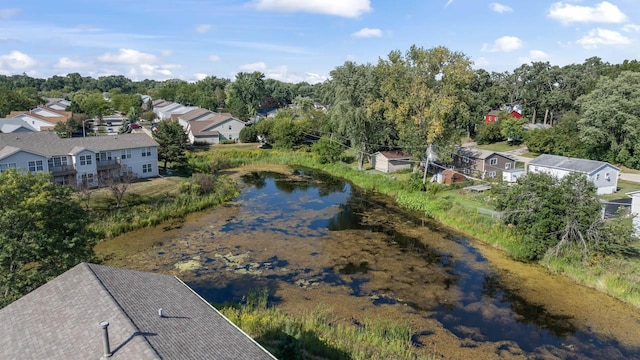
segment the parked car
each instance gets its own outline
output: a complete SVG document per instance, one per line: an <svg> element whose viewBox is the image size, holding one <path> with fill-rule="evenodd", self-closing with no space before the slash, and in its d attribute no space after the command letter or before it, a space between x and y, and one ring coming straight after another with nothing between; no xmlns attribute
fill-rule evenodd
<svg viewBox="0 0 640 360"><path fill-rule="evenodd" d="M143 127L139 124L133 123L128 125L130 129L139 129Z"/></svg>

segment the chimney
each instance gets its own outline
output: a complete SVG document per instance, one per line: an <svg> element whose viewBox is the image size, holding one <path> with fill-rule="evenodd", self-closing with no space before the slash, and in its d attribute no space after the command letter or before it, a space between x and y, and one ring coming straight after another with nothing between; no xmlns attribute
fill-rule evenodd
<svg viewBox="0 0 640 360"><path fill-rule="evenodd" d="M112 353L111 354L110 348L108 330L109 322L107 321L103 321L99 323L103 331L104 352L103 357L106 358L111 357Z"/></svg>

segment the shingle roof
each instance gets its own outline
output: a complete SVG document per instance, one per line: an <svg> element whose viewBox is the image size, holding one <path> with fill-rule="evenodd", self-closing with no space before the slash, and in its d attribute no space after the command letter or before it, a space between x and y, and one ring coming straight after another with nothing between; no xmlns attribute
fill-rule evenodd
<svg viewBox="0 0 640 360"><path fill-rule="evenodd" d="M37 130L22 119L16 118L0 118L0 133L10 133L23 128L29 131L35 131Z"/></svg>
<svg viewBox="0 0 640 360"><path fill-rule="evenodd" d="M410 155L407 155L399 151L380 151L380 155L381 154L388 159L410 159Z"/></svg>
<svg viewBox="0 0 640 360"><path fill-rule="evenodd" d="M506 155L498 153L494 151L480 149L472 147L459 147L457 150L457 154L460 156L466 156L470 158L476 159L480 159L484 160L491 156L495 154L501 156L510 160L514 161L515 160Z"/></svg>
<svg viewBox="0 0 640 360"><path fill-rule="evenodd" d="M275 359L270 354L229 321L177 278L170 276L82 263L13 303L0 310L0 323L13 325L0 327L0 359L46 358L67 359L98 359L103 353L102 330L98 323L106 319L110 324L108 328L113 359ZM161 307L164 317L157 315Z"/></svg>
<svg viewBox="0 0 640 360"><path fill-rule="evenodd" d="M529 162L529 166L540 166L578 172L589 174L607 165L619 170L618 168L606 162L576 158L565 157L547 154L542 154Z"/></svg>
<svg viewBox="0 0 640 360"><path fill-rule="evenodd" d="M144 133L134 134L121 134L113 136L96 136L81 138L59 138L54 132L34 132L32 133L6 134L0 134L0 149L6 146L11 146L42 154L53 155L63 155L70 154L74 148L83 147L95 151L107 151L157 146L159 145L154 139Z"/></svg>
<svg viewBox="0 0 640 360"><path fill-rule="evenodd" d="M213 114L212 112L206 109L200 108L196 108L182 114L172 114L172 118L179 118L185 121L192 121L192 120L201 118L208 115Z"/></svg>

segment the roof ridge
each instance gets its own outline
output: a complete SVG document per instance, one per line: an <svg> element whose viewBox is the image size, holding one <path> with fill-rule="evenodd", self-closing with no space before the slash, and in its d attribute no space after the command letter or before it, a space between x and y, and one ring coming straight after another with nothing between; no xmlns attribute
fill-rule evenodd
<svg viewBox="0 0 640 360"><path fill-rule="evenodd" d="M131 335L133 336L137 333L141 333L140 329L135 323L117 300L109 290L104 283L96 273L92 267L93 266L101 266L101 265L86 263L83 262L82 264L90 271L94 278L99 284L104 291L109 295L109 299L120 309L120 313L128 320L130 325L135 329L135 333ZM157 358L161 358L157 350L150 343L145 336L140 336L148 346L151 351L153 351ZM119 347L113 350L115 353L119 348Z"/></svg>

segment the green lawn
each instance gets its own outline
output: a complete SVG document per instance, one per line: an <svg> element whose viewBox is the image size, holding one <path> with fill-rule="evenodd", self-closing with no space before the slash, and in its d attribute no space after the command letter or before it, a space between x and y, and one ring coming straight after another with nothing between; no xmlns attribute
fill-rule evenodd
<svg viewBox="0 0 640 360"><path fill-rule="evenodd" d="M479 149L488 150L499 152L505 152L509 151L516 150L523 147L525 145L514 145L516 146L510 145L507 141L503 141L501 142L496 142L498 143L479 145L477 146Z"/></svg>
<svg viewBox="0 0 640 360"><path fill-rule="evenodd" d="M606 200L618 199L623 198L627 198L626 193L634 191L640 190L640 184L633 182L622 180L618 180L618 190L616 193L604 195L601 195L600 198Z"/></svg>

